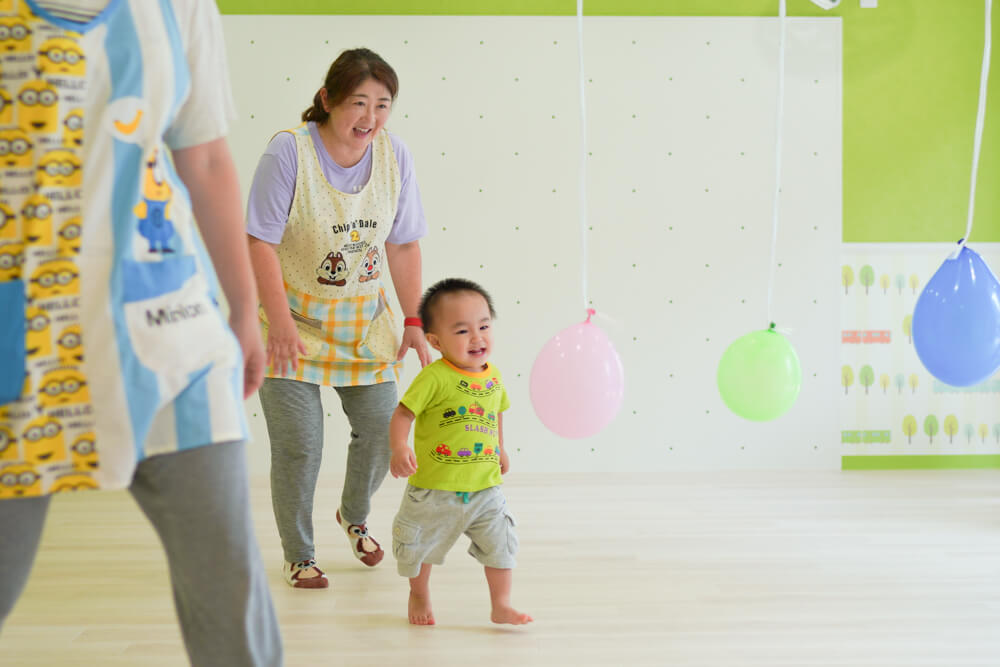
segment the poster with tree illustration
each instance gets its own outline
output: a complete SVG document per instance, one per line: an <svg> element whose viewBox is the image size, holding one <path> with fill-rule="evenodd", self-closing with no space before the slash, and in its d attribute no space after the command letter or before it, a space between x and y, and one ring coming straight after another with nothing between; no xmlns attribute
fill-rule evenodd
<svg viewBox="0 0 1000 667"><path fill-rule="evenodd" d="M915 457L942 457L926 467L948 467L951 460L959 468L980 456L1000 455L1000 374L972 387L951 387L930 376L917 357L912 338L912 314L924 285L948 254L946 244L844 244L840 277L841 310L840 409L842 454L843 458L905 456L911 468ZM1000 244L977 244L977 250L991 266L1000 266Z"/></svg>

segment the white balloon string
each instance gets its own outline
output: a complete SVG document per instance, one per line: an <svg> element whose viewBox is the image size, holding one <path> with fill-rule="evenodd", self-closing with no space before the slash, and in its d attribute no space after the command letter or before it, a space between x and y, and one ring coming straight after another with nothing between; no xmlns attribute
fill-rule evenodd
<svg viewBox="0 0 1000 667"><path fill-rule="evenodd" d="M590 308L587 277L588 265L587 219L586 174L587 150L587 125L585 95L585 80L583 34L583 0L577 0L577 20L578 42L579 72L580 124L580 155L579 178L579 200L581 243L581 284L584 310Z"/></svg>
<svg viewBox="0 0 1000 667"><path fill-rule="evenodd" d="M991 42L991 18L992 0L985 0L985 31L983 61L981 71L978 107L976 124L969 200L967 226L965 234L959 245L958 252L967 243L972 231L973 223L978 165L980 156L984 124L990 62Z"/></svg>
<svg viewBox="0 0 1000 667"><path fill-rule="evenodd" d="M785 44L786 0L779 0L779 56L777 86L777 103L776 126L775 155L775 181L774 186L772 220L773 220L767 298L767 327L772 325L772 310L773 290L776 262L776 250L780 203L782 160L782 139L783 117L784 87Z"/></svg>

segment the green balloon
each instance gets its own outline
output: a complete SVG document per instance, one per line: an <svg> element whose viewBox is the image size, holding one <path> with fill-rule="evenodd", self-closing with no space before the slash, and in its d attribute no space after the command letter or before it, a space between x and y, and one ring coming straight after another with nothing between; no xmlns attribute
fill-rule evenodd
<svg viewBox="0 0 1000 667"><path fill-rule="evenodd" d="M730 410L739 416L752 421L770 421L782 415L790 409L797 399L801 384L801 370L798 358L793 348L784 336L772 329L751 332L737 339L725 351L719 363L717 374L717 383L722 399Z"/></svg>

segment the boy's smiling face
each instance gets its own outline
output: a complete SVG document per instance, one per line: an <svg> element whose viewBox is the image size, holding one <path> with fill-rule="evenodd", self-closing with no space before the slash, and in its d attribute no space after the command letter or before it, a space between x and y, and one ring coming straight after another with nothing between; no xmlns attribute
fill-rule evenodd
<svg viewBox="0 0 1000 667"><path fill-rule="evenodd" d="M441 352L443 357L457 367L468 372L479 372L484 369L492 349L492 320L486 299L479 293L472 291L462 291L443 295L434 306L433 330L426 333L427 339L431 346Z"/></svg>

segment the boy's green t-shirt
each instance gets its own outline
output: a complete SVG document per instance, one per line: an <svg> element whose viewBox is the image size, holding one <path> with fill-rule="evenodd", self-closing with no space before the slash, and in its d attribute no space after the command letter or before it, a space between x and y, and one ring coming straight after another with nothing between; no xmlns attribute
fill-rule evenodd
<svg viewBox="0 0 1000 667"><path fill-rule="evenodd" d="M400 401L417 416L414 443L418 471L409 478L409 483L416 487L461 492L476 492L502 483L499 461L498 419L501 412L509 408L509 399L498 370L490 363L479 373L463 371L442 358L421 370Z"/></svg>

